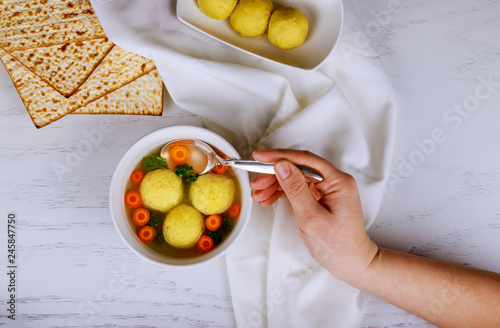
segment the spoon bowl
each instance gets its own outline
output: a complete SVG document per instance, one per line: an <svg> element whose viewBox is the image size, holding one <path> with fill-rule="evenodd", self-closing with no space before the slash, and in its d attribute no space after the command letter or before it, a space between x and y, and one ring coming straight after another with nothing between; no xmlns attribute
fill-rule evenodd
<svg viewBox="0 0 500 328"><path fill-rule="evenodd" d="M160 151L160 156L164 158L167 161L168 167L175 167L175 163L171 158L170 153L171 149L176 146L181 146L187 149L190 155L186 163L193 167L193 171L201 175L202 174L209 173L217 164L217 160L213 148L201 140L193 139L176 139L166 144Z"/></svg>

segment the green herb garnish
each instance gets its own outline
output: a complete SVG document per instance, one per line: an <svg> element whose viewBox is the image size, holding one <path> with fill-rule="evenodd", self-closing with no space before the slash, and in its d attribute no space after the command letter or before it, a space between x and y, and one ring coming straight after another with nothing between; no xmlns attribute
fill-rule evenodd
<svg viewBox="0 0 500 328"><path fill-rule="evenodd" d="M229 234L231 232L232 228L231 222L228 218L224 217L223 216L223 220L220 229L222 229L222 230L224 234Z"/></svg>
<svg viewBox="0 0 500 328"><path fill-rule="evenodd" d="M150 214L150 219L147 224L148 225L152 226L153 228L157 229L159 225L163 222L163 218L155 215L150 211L149 210Z"/></svg>
<svg viewBox="0 0 500 328"><path fill-rule="evenodd" d="M167 168L168 166L166 161L162 156L161 158L160 153L158 153L153 155L149 156L143 158L143 164L144 168L148 171L161 168Z"/></svg>
<svg viewBox="0 0 500 328"><path fill-rule="evenodd" d="M148 225L152 227L156 230L156 234L154 239L156 243L161 244L164 240L163 232L162 231L163 223L164 219L160 216L156 216L152 211L149 211L150 215L150 219L147 224Z"/></svg>
<svg viewBox="0 0 500 328"><path fill-rule="evenodd" d="M208 231L207 235L212 238L214 245L215 246L221 243L222 241L222 230L221 232L219 228L218 230L214 231Z"/></svg>
<svg viewBox="0 0 500 328"><path fill-rule="evenodd" d="M228 218L224 217L223 218L222 223L220 227L215 231L208 231L207 235L213 239L214 245L215 246L221 243L223 239L223 236L228 234L230 233L232 229L231 222Z"/></svg>
<svg viewBox="0 0 500 328"><path fill-rule="evenodd" d="M157 232L154 238L154 240L156 243L161 245L164 241L164 238L163 233L159 233Z"/></svg>
<svg viewBox="0 0 500 328"><path fill-rule="evenodd" d="M175 174L184 181L190 182L192 183L196 181L199 174L198 174L193 171L193 167L188 165L189 164L185 163L181 165L177 165L175 168Z"/></svg>

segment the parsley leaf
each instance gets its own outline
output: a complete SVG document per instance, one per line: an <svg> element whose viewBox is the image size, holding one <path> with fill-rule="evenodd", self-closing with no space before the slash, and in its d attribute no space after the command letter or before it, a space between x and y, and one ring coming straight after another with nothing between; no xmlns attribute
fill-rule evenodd
<svg viewBox="0 0 500 328"><path fill-rule="evenodd" d="M184 181L187 181L192 183L196 181L199 174L198 174L193 171L193 167L188 165L189 164L185 163L181 165L177 165L175 168L175 174Z"/></svg>
<svg viewBox="0 0 500 328"><path fill-rule="evenodd" d="M208 231L207 235L213 239L214 245L215 246L221 243L223 239L223 236L228 234L231 232L232 228L231 222L228 218L224 217L221 226L215 231Z"/></svg>
<svg viewBox="0 0 500 328"><path fill-rule="evenodd" d="M154 239L156 243L161 244L164 240L162 229L164 219L162 217L154 215L153 212L149 211L150 213L150 219L147 224L148 225L152 227L156 230L156 234Z"/></svg>
<svg viewBox="0 0 500 328"><path fill-rule="evenodd" d="M152 226L153 228L158 229L162 222L163 224L163 218L155 215L150 211L149 210L150 214L150 219L147 224L148 225Z"/></svg>
<svg viewBox="0 0 500 328"><path fill-rule="evenodd" d="M144 168L148 171L160 168L167 168L168 166L166 160L160 156L160 153L159 153L146 157L143 158L143 162Z"/></svg>
<svg viewBox="0 0 500 328"><path fill-rule="evenodd" d="M229 234L231 232L232 228L231 222L228 218L224 217L223 216L223 221L221 227L222 230L224 234Z"/></svg>
<svg viewBox="0 0 500 328"><path fill-rule="evenodd" d="M222 231L219 229L215 231L208 231L207 235L212 238L214 245L215 246L221 243L222 241Z"/></svg>
<svg viewBox="0 0 500 328"><path fill-rule="evenodd" d="M163 233L161 233L157 232L154 238L154 240L156 243L161 245L164 241L164 238Z"/></svg>

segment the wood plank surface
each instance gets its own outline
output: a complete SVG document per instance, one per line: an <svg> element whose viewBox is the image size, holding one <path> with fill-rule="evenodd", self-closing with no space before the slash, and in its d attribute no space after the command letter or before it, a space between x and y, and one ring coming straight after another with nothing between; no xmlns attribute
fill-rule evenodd
<svg viewBox="0 0 500 328"><path fill-rule="evenodd" d="M202 126L202 120L177 107L165 92L165 109L162 117L101 116L69 115L41 130L35 129L4 68L0 67L0 214L0 264L6 260L6 223L8 213L15 213L17 220L17 310L14 324L3 307L0 311L0 327L235 327L235 318L226 273L220 262L191 270L173 270L145 262L127 248L115 230L108 209L109 184L115 167L123 154L134 142L151 131L170 125L186 124ZM420 1L352 0L364 23L359 28L360 33L371 31L366 40L374 44L398 92L400 104L398 133L391 175L379 216L369 231L372 238L383 246L500 272L500 180L499 121L500 87L494 86L488 98L480 101L477 109L466 118L457 118L453 105L465 105L485 81L500 84L500 3L496 1ZM427 323L374 297L366 295L366 313L362 328L433 327ZM7 275L2 271L0 279L2 305L6 297ZM436 129L441 130L443 141L430 146L424 141L432 138ZM345 40L355 46L360 35L349 35ZM102 131L103 119L113 132ZM93 143L89 135L101 135Z"/></svg>

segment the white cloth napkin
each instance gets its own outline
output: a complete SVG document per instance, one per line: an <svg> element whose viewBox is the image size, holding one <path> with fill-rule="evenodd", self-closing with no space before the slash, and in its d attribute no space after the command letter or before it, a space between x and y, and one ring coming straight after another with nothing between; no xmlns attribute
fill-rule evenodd
<svg viewBox="0 0 500 328"><path fill-rule="evenodd" d="M219 133L231 142L243 157L248 157L253 149L281 147L307 149L328 159L338 167L354 176L358 182L367 227L374 221L379 208L388 174L395 130L396 108L393 89L380 62L372 48L365 43L360 49L354 41L355 34L364 29L349 1L344 2L345 24L339 44L323 65L317 71L304 71L267 62L229 47L186 26L177 19L175 13L176 1L160 0L90 0L108 37L119 46L154 60L172 98L179 106L203 118L207 127ZM287 200L280 200L277 205L266 209L254 204L251 220L242 237L225 257L236 319L239 327L358 327L362 319L362 294L356 289L334 278L309 255L301 240L291 206Z"/></svg>

